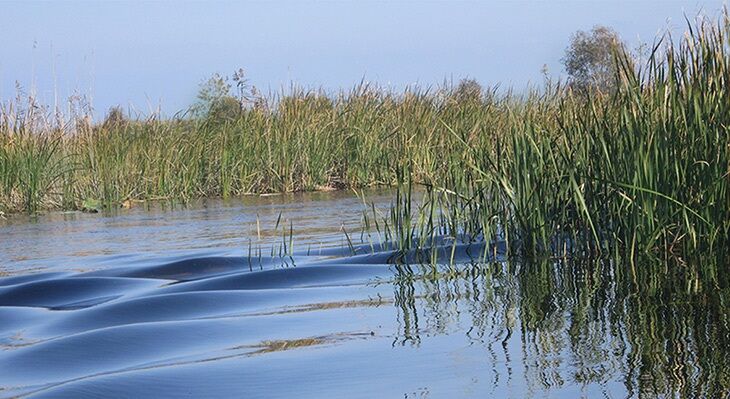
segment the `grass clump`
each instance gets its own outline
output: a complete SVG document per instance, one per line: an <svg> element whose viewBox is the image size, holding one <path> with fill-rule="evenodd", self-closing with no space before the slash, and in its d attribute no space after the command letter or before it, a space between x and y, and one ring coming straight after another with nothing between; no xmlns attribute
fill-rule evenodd
<svg viewBox="0 0 730 399"><path fill-rule="evenodd" d="M92 125L82 113L66 121L30 101L21 113L20 101L5 105L0 112L0 210L7 212L54 208L77 209L88 199L97 199L109 207L130 200L237 196L246 194L390 185L427 186L425 205L411 217L410 190L397 198L400 208L392 213L389 238L411 248L413 234L432 235L436 232L487 240L508 240L510 250L530 254L599 254L615 250L671 254L695 250L725 251L730 230L729 157L730 100L726 85L730 77L727 16L719 22L691 25L687 36L677 42L665 37L654 49L646 63L638 64L629 56L617 51L613 90L604 94L599 88L577 91L558 83L521 95L482 89L474 80L427 90L412 88L398 93L366 84L334 95L297 89L276 96L262 97L246 83L240 70L234 77L239 96L227 95L232 86L219 76L201 98L210 102L176 118L131 119L115 109L103 124Z"/></svg>

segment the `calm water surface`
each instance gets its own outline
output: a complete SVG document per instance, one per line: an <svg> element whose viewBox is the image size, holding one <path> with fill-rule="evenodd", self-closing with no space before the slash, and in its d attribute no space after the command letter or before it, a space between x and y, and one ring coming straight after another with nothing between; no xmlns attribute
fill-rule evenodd
<svg viewBox="0 0 730 399"><path fill-rule="evenodd" d="M96 398L101 397L279 397L284 398L361 397L365 398L578 397L728 397L730 382L730 333L728 284L724 275L707 278L688 275L685 269L643 264L577 260L505 261L499 243L488 249L489 259L482 258L484 246L461 244L454 249L455 265L419 265L414 254L399 255L360 235L361 200L347 193L321 193L196 203L185 208L137 208L112 214L51 214L32 219L16 216L0 224L0 397ZM387 206L389 193L371 192L368 199ZM450 244L443 247L442 261L451 257ZM351 249L342 231L343 226L354 243Z"/></svg>

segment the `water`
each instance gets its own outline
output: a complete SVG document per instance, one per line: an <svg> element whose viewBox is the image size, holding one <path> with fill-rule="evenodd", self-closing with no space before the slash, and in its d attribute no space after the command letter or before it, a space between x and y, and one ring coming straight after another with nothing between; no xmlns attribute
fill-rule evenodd
<svg viewBox="0 0 730 399"><path fill-rule="evenodd" d="M411 259L360 241L358 226L363 202L343 192L255 198L227 202L209 201L177 209L134 209L110 215L52 214L33 220L13 218L0 226L0 330L0 397L94 398L99 397L312 397L468 398L473 397L727 397L730 392L730 324L728 320L728 283L723 277L706 278L687 274L688 267L665 269L658 265L579 260L505 261L500 244L489 248L490 258L483 260L484 246L459 244L454 252L456 265L395 264ZM367 197L383 205L389 201L389 193L372 192ZM356 243L353 252L341 231L342 225ZM441 258L451 256L447 245Z"/></svg>

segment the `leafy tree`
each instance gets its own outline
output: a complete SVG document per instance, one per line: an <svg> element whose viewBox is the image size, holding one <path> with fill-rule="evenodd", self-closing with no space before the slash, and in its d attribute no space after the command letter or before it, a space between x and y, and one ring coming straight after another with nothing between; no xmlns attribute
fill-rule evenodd
<svg viewBox="0 0 730 399"><path fill-rule="evenodd" d="M196 102L190 109L194 116L206 118L212 120L224 121L239 118L245 109L268 110L266 98L262 96L255 86L250 84L244 69L240 68L229 77L216 73L200 84Z"/></svg>
<svg viewBox="0 0 730 399"><path fill-rule="evenodd" d="M217 73L205 81L201 83L197 96L198 101L191 109L194 115L219 120L234 119L240 115L242 110L241 102L231 94L232 87L228 78Z"/></svg>
<svg viewBox="0 0 730 399"><path fill-rule="evenodd" d="M481 101L483 88L482 87L477 80L470 78L461 79L456 87L453 91L452 95L455 100L460 103L475 103Z"/></svg>
<svg viewBox="0 0 730 399"><path fill-rule="evenodd" d="M127 124L127 119L121 106L112 106L106 115L102 125L103 128L108 129L119 128Z"/></svg>
<svg viewBox="0 0 730 399"><path fill-rule="evenodd" d="M576 91L585 93L592 89L607 93L614 91L617 86L618 68L617 58L627 54L625 47L617 32L607 26L594 26L591 31L577 31L571 38L570 44L566 50L565 55L562 61L569 78L568 83Z"/></svg>

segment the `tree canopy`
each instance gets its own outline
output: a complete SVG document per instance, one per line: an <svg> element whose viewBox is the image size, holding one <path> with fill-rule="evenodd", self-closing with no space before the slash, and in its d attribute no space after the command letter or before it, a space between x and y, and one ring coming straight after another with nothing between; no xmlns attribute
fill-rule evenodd
<svg viewBox="0 0 730 399"><path fill-rule="evenodd" d="M618 73L616 57L625 53L625 47L617 32L608 27L598 25L593 27L591 31L578 31L574 33L562 61L568 76L568 83L575 91L586 92L593 89L606 93L612 92L616 86Z"/></svg>

